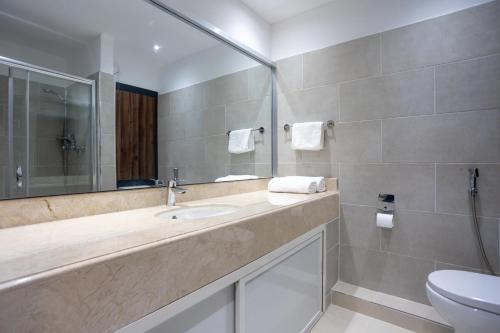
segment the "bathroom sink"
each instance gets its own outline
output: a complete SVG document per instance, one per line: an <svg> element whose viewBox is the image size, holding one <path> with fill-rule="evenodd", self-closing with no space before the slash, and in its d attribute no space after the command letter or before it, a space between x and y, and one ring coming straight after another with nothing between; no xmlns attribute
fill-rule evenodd
<svg viewBox="0 0 500 333"><path fill-rule="evenodd" d="M199 219L224 215L236 212L241 208L229 205L212 205L210 206L200 206L186 207L164 212L157 215L159 217L165 219L183 219L190 220Z"/></svg>

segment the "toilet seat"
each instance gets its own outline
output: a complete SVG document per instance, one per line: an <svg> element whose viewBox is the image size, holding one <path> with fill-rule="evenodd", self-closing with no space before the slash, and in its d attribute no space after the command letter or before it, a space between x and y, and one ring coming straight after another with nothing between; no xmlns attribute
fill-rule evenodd
<svg viewBox="0 0 500 333"><path fill-rule="evenodd" d="M500 315L500 277L498 277L482 274L463 271L451 270L443 270L431 273L428 277L428 283L429 287L439 294L452 300L465 305Z"/></svg>

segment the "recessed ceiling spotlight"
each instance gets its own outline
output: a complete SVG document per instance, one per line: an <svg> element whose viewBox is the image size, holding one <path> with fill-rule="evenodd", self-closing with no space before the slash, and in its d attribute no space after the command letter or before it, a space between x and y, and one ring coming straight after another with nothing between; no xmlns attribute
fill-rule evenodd
<svg viewBox="0 0 500 333"><path fill-rule="evenodd" d="M156 43L153 47L154 51L157 52L161 49L161 46L157 44Z"/></svg>

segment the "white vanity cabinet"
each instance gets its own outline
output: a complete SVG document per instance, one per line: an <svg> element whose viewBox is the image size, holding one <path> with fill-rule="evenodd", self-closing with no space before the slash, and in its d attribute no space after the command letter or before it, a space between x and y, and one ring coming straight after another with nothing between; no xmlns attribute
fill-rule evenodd
<svg viewBox="0 0 500 333"><path fill-rule="evenodd" d="M178 332L187 333L206 333L210 332L225 333L235 333L235 286L231 285L202 300L188 309L147 331L149 333L174 333Z"/></svg>
<svg viewBox="0 0 500 333"><path fill-rule="evenodd" d="M139 332L160 333L304 333L309 331L321 315L323 310L324 250L324 226L308 233L230 274L180 299L118 331L122 333L135 333Z"/></svg>
<svg viewBox="0 0 500 333"><path fill-rule="evenodd" d="M252 333L305 332L312 326L322 313L322 239L318 237L310 243L287 254L285 259L279 259L260 269L239 281L237 290L238 300L238 332Z"/></svg>

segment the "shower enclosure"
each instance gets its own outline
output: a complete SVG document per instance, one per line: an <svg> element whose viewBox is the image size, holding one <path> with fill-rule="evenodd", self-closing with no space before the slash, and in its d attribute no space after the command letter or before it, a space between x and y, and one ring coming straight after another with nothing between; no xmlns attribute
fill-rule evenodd
<svg viewBox="0 0 500 333"><path fill-rule="evenodd" d="M0 199L88 192L97 190L96 131L95 96L94 81L55 72L6 58L0 56Z"/></svg>

